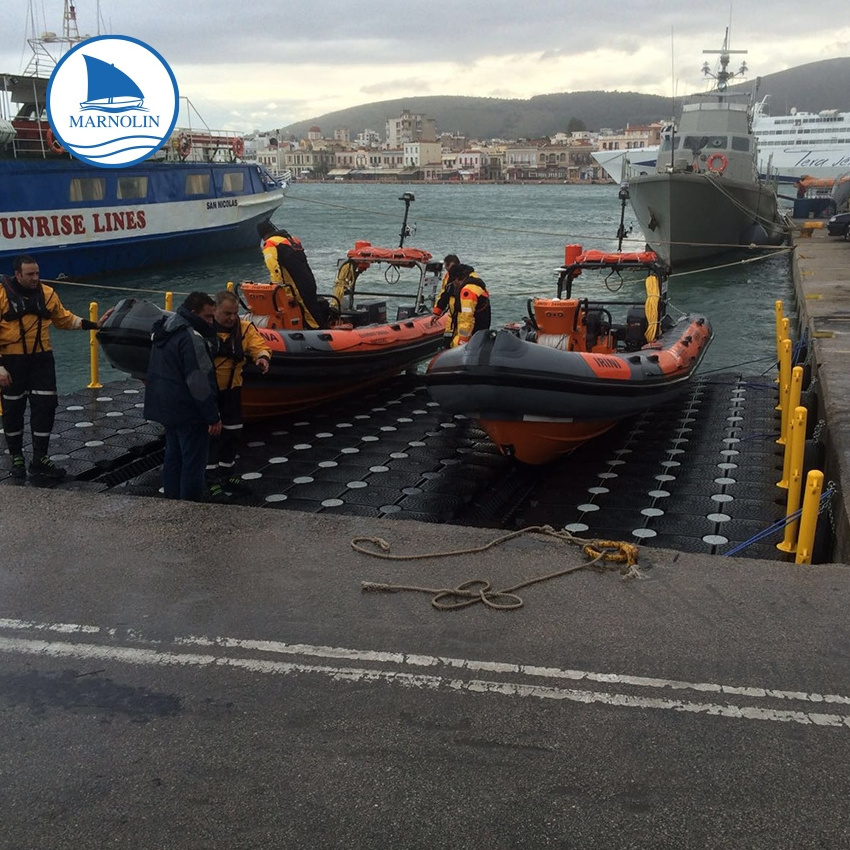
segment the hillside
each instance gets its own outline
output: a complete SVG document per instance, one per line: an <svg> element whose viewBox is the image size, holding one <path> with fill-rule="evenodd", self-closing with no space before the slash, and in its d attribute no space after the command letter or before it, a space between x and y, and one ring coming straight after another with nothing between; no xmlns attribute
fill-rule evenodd
<svg viewBox="0 0 850 850"><path fill-rule="evenodd" d="M640 124L669 119L674 108L669 98L632 92L586 91L541 95L526 99L507 99L453 96L414 97L369 103L319 116L289 125L281 131L284 138L302 138L312 124L318 125L327 137L337 128L348 127L353 136L368 127L384 135L386 118L399 115L404 109L436 119L438 132L456 132L472 138L535 138L564 131L572 117L582 121L588 129L595 131L603 127L622 128L628 123ZM807 111L835 108L850 111L850 58L838 58L811 63L762 77L758 97L770 95L773 113L780 114L793 107ZM752 81L741 86L750 89Z"/></svg>

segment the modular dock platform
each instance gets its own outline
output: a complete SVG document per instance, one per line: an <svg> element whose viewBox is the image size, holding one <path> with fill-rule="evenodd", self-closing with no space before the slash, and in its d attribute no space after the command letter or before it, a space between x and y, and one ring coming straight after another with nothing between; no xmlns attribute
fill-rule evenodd
<svg viewBox="0 0 850 850"><path fill-rule="evenodd" d="M545 467L525 467L501 455L472 420L446 415L429 397L420 375L403 376L387 386L337 406L263 424L247 424L239 471L253 494L230 497L229 501L249 506L512 529L530 525L550 525L583 536L624 539L647 545L711 554L728 552L782 517L781 494L774 485L781 475L782 456L775 442L779 429L775 387L770 378L724 374L698 380L690 391L672 402L633 418L559 462ZM143 384L129 379L97 390L82 390L62 400L51 445L53 459L67 467L70 475L58 488L157 496L163 450L162 427L142 419ZM760 543L747 548L748 557L776 557L771 545ZM4 459L3 477L8 480L8 459Z"/></svg>

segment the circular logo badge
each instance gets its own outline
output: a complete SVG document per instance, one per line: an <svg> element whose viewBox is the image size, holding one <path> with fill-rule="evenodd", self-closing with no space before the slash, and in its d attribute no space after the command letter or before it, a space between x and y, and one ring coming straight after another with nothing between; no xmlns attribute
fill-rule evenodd
<svg viewBox="0 0 850 850"><path fill-rule="evenodd" d="M117 168L138 163L150 157L167 142L176 123L179 107L179 92L173 72L160 54L143 42L127 36L108 35L95 37L82 42L66 53L53 70L47 87L47 115L56 142L77 158L92 165L107 168Z"/></svg>

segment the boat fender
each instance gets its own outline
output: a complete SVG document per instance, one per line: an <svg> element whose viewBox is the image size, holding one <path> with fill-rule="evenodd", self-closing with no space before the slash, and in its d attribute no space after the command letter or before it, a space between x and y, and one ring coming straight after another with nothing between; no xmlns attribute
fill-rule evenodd
<svg viewBox="0 0 850 850"><path fill-rule="evenodd" d="M59 155L65 152L64 148L55 137L51 128L48 128L46 135L46 141L48 146L53 153Z"/></svg>
<svg viewBox="0 0 850 850"><path fill-rule="evenodd" d="M233 138L232 145L232 149L233 153L236 158L240 158L244 155L245 147L244 141L241 137Z"/></svg>
<svg viewBox="0 0 850 850"><path fill-rule="evenodd" d="M708 171L714 174L720 174L724 173L728 165L728 159L723 153L715 152L709 156L706 162L706 167Z"/></svg>

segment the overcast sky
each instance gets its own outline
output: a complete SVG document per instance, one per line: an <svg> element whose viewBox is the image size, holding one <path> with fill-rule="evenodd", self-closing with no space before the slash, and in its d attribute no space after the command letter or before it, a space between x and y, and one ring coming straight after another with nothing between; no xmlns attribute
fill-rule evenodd
<svg viewBox="0 0 850 850"><path fill-rule="evenodd" d="M751 78L822 59L850 56L850 15L846 1L820 0L813 6L794 0L740 0L736 3L673 4L667 0L598 0L590 5L528 0L405 0L395 3L333 0L179 3L168 0L101 0L99 24L96 0L77 0L77 17L81 34L111 33L136 37L158 50L172 67L182 96L188 97L210 127L243 131L273 128L367 102L426 95L456 95L527 98L537 94L588 90L633 91L669 96L700 90L700 72L705 48L719 48L731 17L731 47L745 50ZM62 31L62 0L4 0L0 72L20 72L31 56L25 39L32 35L30 8L34 10L37 30Z"/></svg>

